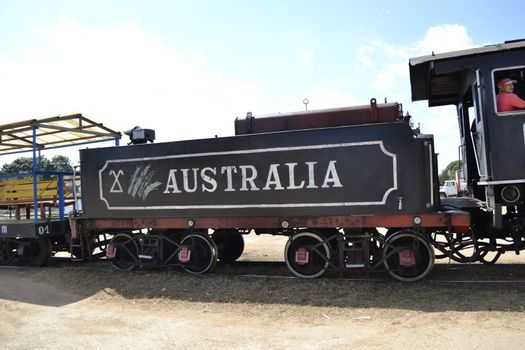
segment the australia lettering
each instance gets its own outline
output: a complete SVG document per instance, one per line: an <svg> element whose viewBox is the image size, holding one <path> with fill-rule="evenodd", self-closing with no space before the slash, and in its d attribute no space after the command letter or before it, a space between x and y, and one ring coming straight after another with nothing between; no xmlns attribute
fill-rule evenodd
<svg viewBox="0 0 525 350"><path fill-rule="evenodd" d="M170 169L167 178L164 194L168 194L223 191L228 192L297 190L302 189L322 189L343 187L337 169L337 160L330 160L327 166L321 166L315 161L300 163L279 163L271 164L263 169L258 168L253 165L229 165L217 167L189 168L182 168Z"/></svg>

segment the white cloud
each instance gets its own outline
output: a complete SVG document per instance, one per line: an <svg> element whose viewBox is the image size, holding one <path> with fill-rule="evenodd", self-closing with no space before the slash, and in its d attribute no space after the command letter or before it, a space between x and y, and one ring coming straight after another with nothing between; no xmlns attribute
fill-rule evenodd
<svg viewBox="0 0 525 350"><path fill-rule="evenodd" d="M470 38L466 27L456 24L442 24L437 26L431 27L427 30L425 37L417 43L417 50L423 55L427 55L433 53L440 53L471 48L475 46Z"/></svg>
<svg viewBox="0 0 525 350"><path fill-rule="evenodd" d="M314 52L312 51L314 50L306 50L302 52L303 62L305 64L310 64L312 61Z"/></svg>
<svg viewBox="0 0 525 350"><path fill-rule="evenodd" d="M260 105L263 98L261 83L240 81L226 78L206 70L206 58L196 52L187 58L160 40L150 35L134 23L125 23L112 27L89 28L70 18L63 17L54 26L40 29L45 49L27 51L20 60L0 55L0 93L2 97L0 116L2 123L79 112L114 129L121 131L136 125L156 129L158 141L163 141L233 134L233 119L241 112Z"/></svg>
<svg viewBox="0 0 525 350"><path fill-rule="evenodd" d="M305 107L299 102L306 96L309 100L308 110L317 109L367 104L370 98L375 97L380 104L386 99L390 102L398 102L404 104L404 110L414 116L413 121L417 127L419 123L423 133L435 135L435 143L436 149L440 154L440 168L444 168L449 162L457 159L457 148L459 137L455 108L452 106L428 109L425 102L411 103L408 60L412 57L429 54L429 49L448 51L468 48L474 46L465 27L458 25L443 24L429 28L422 39L416 42L402 46L393 45L382 40L371 38L366 38L356 51L354 71L350 73L346 73L321 85L309 89L305 96L295 95L286 96L280 104L281 108L278 112L296 111ZM344 85L344 90L339 86Z"/></svg>
<svg viewBox="0 0 525 350"><path fill-rule="evenodd" d="M395 75L399 75L401 68L404 64L405 70L408 74L408 59L415 56L431 54L432 50L436 53L441 52L446 52L471 48L475 46L468 34L467 28L463 26L455 24L442 24L436 26L430 27L425 34L424 38L413 44L402 46L394 46L382 40L372 40L366 37L358 49L356 57L359 64L357 69L361 71L363 67L378 70L384 75L386 71L390 71Z"/></svg>
<svg viewBox="0 0 525 350"><path fill-rule="evenodd" d="M377 11L379 16L387 16L391 15L391 10L387 8L381 8Z"/></svg>
<svg viewBox="0 0 525 350"><path fill-rule="evenodd" d="M379 91L392 91L398 88L400 82L404 85L408 78L407 66L406 63L389 63L391 64L386 64L378 70L376 74L376 78L372 82L372 86L374 90Z"/></svg>
<svg viewBox="0 0 525 350"><path fill-rule="evenodd" d="M358 79L363 82L361 88L382 101L385 96L390 101L403 103L405 111L409 110L414 117L416 127L419 123L423 132L429 134L434 134L436 149L440 154L440 168L444 168L449 162L457 159L458 155L459 134L455 109L453 106L434 108L428 109L425 102L411 103L408 62L409 58L441 52L446 52L471 48L475 46L469 35L466 27L456 24L442 24L429 28L422 39L412 44L404 46L395 46L381 40L373 40L366 38L358 50L356 71L359 75Z"/></svg>
<svg viewBox="0 0 525 350"><path fill-rule="evenodd" d="M424 133L435 133L437 149L450 142L450 125L456 125L454 111L449 109L427 109L420 104L411 104L408 71L408 58L416 56L472 47L472 42L465 27L455 24L443 24L429 28L422 39L410 45L396 46L381 40L367 38L357 51L355 70L340 80L347 83L344 90L329 81L315 87L308 87L304 95L288 95L279 101L268 101L268 92L263 82L227 78L207 69L208 57L198 52L183 54L133 23L124 23L110 27L87 27L72 18L64 17L52 26L41 29L41 48L26 51L21 58L15 59L0 53L0 117L1 123L79 112L110 127L121 131L136 125L156 129L158 141L165 141L233 134L233 121L235 117L243 117L247 111L270 113L301 110L303 97L310 100L309 109L337 107L367 103L370 98L400 102L416 117L415 122L421 122ZM312 62L314 50L305 50L301 53L304 65Z"/></svg>
<svg viewBox="0 0 525 350"><path fill-rule="evenodd" d="M378 49L373 45L366 45L362 44L364 45L360 45L357 51L357 55L356 57L358 64L356 68L360 71L364 71L364 70L373 66L373 56L374 52Z"/></svg>

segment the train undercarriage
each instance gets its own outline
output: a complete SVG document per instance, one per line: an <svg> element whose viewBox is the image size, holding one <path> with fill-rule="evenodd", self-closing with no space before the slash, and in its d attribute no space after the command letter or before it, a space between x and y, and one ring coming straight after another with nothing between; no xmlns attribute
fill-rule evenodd
<svg viewBox="0 0 525 350"><path fill-rule="evenodd" d="M53 257L62 254L65 258L69 257L74 261L94 260L105 256L106 247L113 235L95 235L86 240L83 244L71 241L70 235L64 234L55 236L41 237L28 237L22 238L16 237L4 238L0 238L0 265L7 265L26 264L39 267L48 265Z"/></svg>
<svg viewBox="0 0 525 350"><path fill-rule="evenodd" d="M329 228L325 227L265 229L209 229L189 227L185 229L144 230L122 229L116 233L107 248L106 255L117 269L130 270L140 267L179 267L193 274L199 274L211 271L217 262L230 263L238 259L244 251L243 235L248 233L282 235L289 237L284 249L284 260L291 273L300 278L316 278L328 271L343 271L351 269L374 271L386 270L393 278L403 281L416 281L425 277L432 269L436 259L445 259L464 264L479 262L485 264L494 264L504 252L512 251L518 254L525 246L525 236L518 222L523 224L523 218L515 213L510 213L506 216L507 230L488 231L491 215L479 208L469 214L477 220L465 231L458 233L451 227L430 227L417 224L421 220L428 221L428 217L413 217L414 224L403 227L379 228Z"/></svg>
<svg viewBox="0 0 525 350"><path fill-rule="evenodd" d="M344 271L349 269L374 270L386 270L393 278L403 281L416 281L423 278L431 271L436 259L448 259L460 263L475 263L494 264L507 250L519 253L514 242L508 245L509 239L478 239L470 234L463 235L442 231L435 231L429 234L411 229L390 229L384 234L373 228L361 231L338 229L299 229L286 232L289 238L284 248L284 256L287 267L296 276L302 278L316 278L328 271ZM230 232L226 235L214 233L210 235L204 231L191 231L174 233L120 233L114 236L106 253L108 258L117 269L130 270L140 267L181 267L188 272L195 274L210 272L217 262L231 263L241 256L244 246L242 235L246 230L239 231L232 229L217 231ZM520 240L519 250L524 248L523 234ZM258 229L254 232L268 231Z"/></svg>
<svg viewBox="0 0 525 350"><path fill-rule="evenodd" d="M432 268L434 261L434 254L430 241L421 234L408 230L402 230L390 233L386 238L375 229L347 232L341 229L317 228L315 229L295 229L274 234L285 235L289 237L284 250L285 263L293 274L301 278L316 278L328 271L341 271L349 269L362 269L373 270L386 268L394 278L408 281L422 279ZM205 273L211 270L217 262L230 263L240 257L244 249L243 236L250 230L222 229L210 233L196 230L184 232L120 233L115 236L108 246L106 254L116 268L123 270L131 270L140 266L158 266L162 267L177 266L193 274ZM255 229L256 234L266 233L271 230Z"/></svg>
<svg viewBox="0 0 525 350"><path fill-rule="evenodd" d="M372 271L387 271L393 278L403 281L415 281L423 278L432 270L435 260L444 259L463 264L476 263L493 264L506 252L520 253L525 247L524 212L523 207L508 208L503 218L504 228L497 230L491 226L492 214L481 207L470 206L445 214L450 225L427 226L421 223L443 222L443 218L436 219L434 214L400 217L385 216L339 218L310 219L282 221L279 228L236 229L205 229L194 224L182 229L181 220L157 219L153 224L139 220L96 220L88 223L79 221L89 229L70 235L40 237L0 238L0 264L7 265L23 262L36 266L46 266L55 254L69 252L73 260L92 260L105 257L119 270L130 270L140 267L179 267L193 274L201 274L211 271L218 261L222 263L233 263L242 255L244 248L243 236L250 233L280 235L289 237L284 249L284 260L292 274L301 278L316 278L328 271L343 271L353 269ZM347 227L332 228L318 225L330 222L346 223ZM458 217L464 219L466 214L470 219L468 228L458 229L452 225L460 227L465 221L457 221ZM445 203L450 210L452 205L466 201L456 199ZM395 219L398 227L380 225ZM411 222L401 226L402 221L410 218ZM157 225L155 229L139 229L139 227L151 227ZM356 227L368 224L372 224L368 228ZM168 227L175 222L177 229ZM314 221L317 225L309 226Z"/></svg>

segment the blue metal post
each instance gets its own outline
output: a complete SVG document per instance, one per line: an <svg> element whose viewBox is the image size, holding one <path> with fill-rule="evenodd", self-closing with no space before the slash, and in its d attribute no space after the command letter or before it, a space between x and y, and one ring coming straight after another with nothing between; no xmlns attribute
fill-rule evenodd
<svg viewBox="0 0 525 350"><path fill-rule="evenodd" d="M65 217L64 195L64 174L59 173L61 174L58 174L58 185L59 205L59 213L60 221L64 221Z"/></svg>
<svg viewBox="0 0 525 350"><path fill-rule="evenodd" d="M32 150L33 158L32 167L33 185L33 189L34 219L34 223L38 225L38 192L37 185L38 181L37 177L36 148L37 142L36 137L36 133L37 127L33 125L33 135Z"/></svg>

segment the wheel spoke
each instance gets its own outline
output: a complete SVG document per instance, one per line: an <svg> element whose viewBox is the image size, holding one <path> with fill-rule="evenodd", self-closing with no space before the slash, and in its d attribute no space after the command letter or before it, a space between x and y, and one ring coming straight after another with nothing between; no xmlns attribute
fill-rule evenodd
<svg viewBox="0 0 525 350"><path fill-rule="evenodd" d="M308 232L301 232L289 238L285 248L285 260L288 267L293 274L302 278L315 278L320 276L326 271L330 264L330 251L329 246L325 239L316 233Z"/></svg>
<svg viewBox="0 0 525 350"><path fill-rule="evenodd" d="M127 234L117 234L110 242L108 245L107 253L108 258L117 269L129 271L135 269L138 263L138 248L137 243L133 237Z"/></svg>
<svg viewBox="0 0 525 350"><path fill-rule="evenodd" d="M426 276L431 270L434 264L434 252L432 246L419 234L408 231L400 231L389 236L385 242L383 251L384 263L387 270L392 277L401 281L416 281Z"/></svg>
<svg viewBox="0 0 525 350"><path fill-rule="evenodd" d="M217 247L212 239L206 234L193 233L187 236L182 240L181 245L178 250L178 257L186 271L195 274L201 274L211 270L215 265L217 261Z"/></svg>

